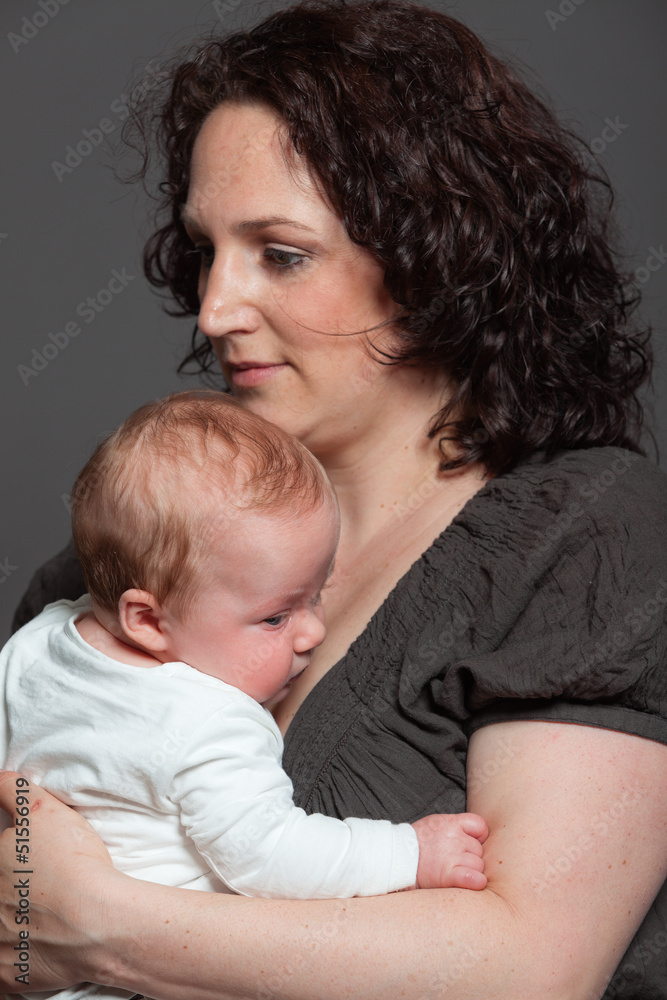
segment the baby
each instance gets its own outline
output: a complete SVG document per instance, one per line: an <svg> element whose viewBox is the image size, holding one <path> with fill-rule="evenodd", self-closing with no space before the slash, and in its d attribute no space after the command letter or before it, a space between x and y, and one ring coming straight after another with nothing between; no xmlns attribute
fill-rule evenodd
<svg viewBox="0 0 667 1000"><path fill-rule="evenodd" d="M291 782L281 767L282 738L265 704L282 699L326 635L320 595L331 571L340 529L335 495L319 463L298 441L220 393L202 390L178 393L140 408L98 448L77 479L72 496L73 533L90 596L50 605L11 639L0 656L6 711L0 720L7 767L22 772L80 810L102 835L117 867L137 877L172 885L269 897L318 898L381 894L407 888L452 887L481 889L486 885L481 854L487 831L483 818L470 814L426 817L413 824L309 815L293 804Z"/></svg>

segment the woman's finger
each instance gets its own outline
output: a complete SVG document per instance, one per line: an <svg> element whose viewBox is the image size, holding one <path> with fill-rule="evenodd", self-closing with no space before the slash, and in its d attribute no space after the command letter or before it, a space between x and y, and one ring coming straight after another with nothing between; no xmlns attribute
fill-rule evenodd
<svg viewBox="0 0 667 1000"><path fill-rule="evenodd" d="M13 816L16 805L15 798L16 779L22 777L18 774L10 771L0 771L0 808L4 810L8 814Z"/></svg>
<svg viewBox="0 0 667 1000"><path fill-rule="evenodd" d="M81 915L85 907L88 923L95 924L95 909L87 899L71 888L77 876L80 884L92 884L97 874L111 868L111 859L102 841L83 817L22 775L11 772L0 772L0 807L13 816L13 824L0 835L0 991L16 993L70 986L81 979L79 971L91 946L88 938L75 930L77 926L87 926Z"/></svg>

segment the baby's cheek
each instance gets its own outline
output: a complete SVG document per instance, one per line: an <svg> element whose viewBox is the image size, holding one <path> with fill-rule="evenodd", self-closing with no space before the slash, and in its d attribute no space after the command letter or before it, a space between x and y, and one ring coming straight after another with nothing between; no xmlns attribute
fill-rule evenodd
<svg viewBox="0 0 667 1000"><path fill-rule="evenodd" d="M261 703L267 710L272 711L275 706L276 706L286 698L289 692L289 687L286 686L280 690L266 697L266 699L261 701Z"/></svg>

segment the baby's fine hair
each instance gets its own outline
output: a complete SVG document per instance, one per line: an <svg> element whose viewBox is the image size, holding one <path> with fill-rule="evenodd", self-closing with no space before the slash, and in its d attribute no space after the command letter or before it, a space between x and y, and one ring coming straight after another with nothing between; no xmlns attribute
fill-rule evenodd
<svg viewBox="0 0 667 1000"><path fill-rule="evenodd" d="M237 532L238 519L251 510L289 518L327 501L335 504L334 493L321 466L308 450L289 434L242 407L235 399L219 391L202 389L175 393L140 407L112 434L100 444L79 475L72 491L72 519L73 535L88 591L96 604L116 615L121 594L130 587L148 591L162 604L167 597L179 600L183 612L197 595L196 582L206 561L211 539L221 531Z"/></svg>

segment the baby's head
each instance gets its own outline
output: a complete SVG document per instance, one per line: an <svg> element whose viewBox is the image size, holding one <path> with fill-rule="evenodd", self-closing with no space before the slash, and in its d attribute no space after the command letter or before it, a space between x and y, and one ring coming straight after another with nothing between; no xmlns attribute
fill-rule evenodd
<svg viewBox="0 0 667 1000"><path fill-rule="evenodd" d="M331 570L340 525L335 495L320 464L296 439L242 407L231 397L209 390L180 392L140 408L99 446L76 480L72 495L73 535L97 619L118 638L164 662L178 659L241 689L261 702L271 699L309 664L309 651L325 638L319 594Z"/></svg>

